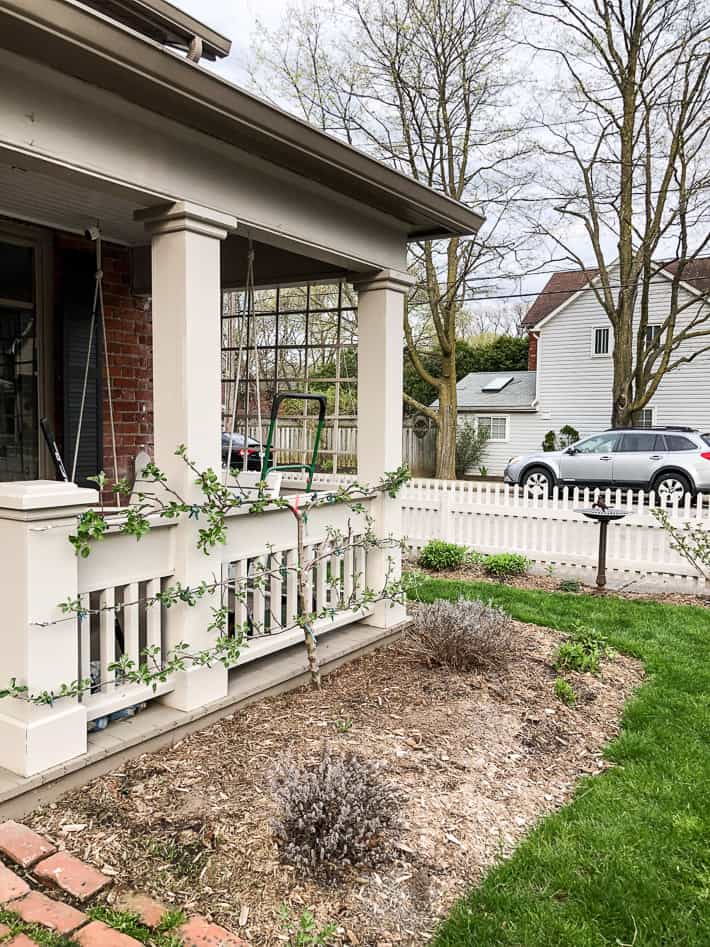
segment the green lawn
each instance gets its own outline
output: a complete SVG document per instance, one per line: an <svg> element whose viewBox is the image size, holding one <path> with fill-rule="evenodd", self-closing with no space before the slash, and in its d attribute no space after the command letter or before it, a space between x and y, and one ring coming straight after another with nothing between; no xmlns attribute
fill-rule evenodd
<svg viewBox="0 0 710 947"><path fill-rule="evenodd" d="M603 945L643 947L710 947L710 612L704 608L526 590L486 583L425 579L418 589L419 599L470 597L494 601L517 619L566 631L580 621L607 634L612 647L643 659L648 679L626 707L621 735L608 747L606 756L618 765L600 775L582 780L571 804L542 821L510 858L497 866L455 908L434 939L435 947L599 947Z"/></svg>

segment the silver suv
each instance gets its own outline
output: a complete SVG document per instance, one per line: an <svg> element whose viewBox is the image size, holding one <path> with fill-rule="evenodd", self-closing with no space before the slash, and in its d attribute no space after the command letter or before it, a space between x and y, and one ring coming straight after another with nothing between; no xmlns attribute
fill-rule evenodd
<svg viewBox="0 0 710 947"><path fill-rule="evenodd" d="M522 485L530 495L549 496L555 484L597 487L618 487L654 490L658 496L680 501L687 495L710 490L710 435L685 427L611 429L584 439L560 451L548 452L540 451L512 458L505 469L504 482Z"/></svg>

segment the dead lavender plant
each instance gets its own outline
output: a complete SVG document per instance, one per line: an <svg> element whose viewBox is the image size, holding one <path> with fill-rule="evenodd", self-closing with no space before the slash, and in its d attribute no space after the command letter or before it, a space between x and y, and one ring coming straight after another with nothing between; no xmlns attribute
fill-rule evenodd
<svg viewBox="0 0 710 947"><path fill-rule="evenodd" d="M443 667L458 671L487 670L504 667L510 658L514 643L513 622L509 615L499 608L478 601L461 598L454 602L442 599L417 607L408 640L409 650L429 665Z"/></svg>
<svg viewBox="0 0 710 947"><path fill-rule="evenodd" d="M388 854L388 844L396 835L400 826L401 793L385 781L372 763L352 753L333 753L326 746L315 763L301 764L288 757L280 759L271 777L271 789L279 810L273 824L274 833L282 858L302 871L315 876L332 877L353 866L373 866L385 860Z"/></svg>

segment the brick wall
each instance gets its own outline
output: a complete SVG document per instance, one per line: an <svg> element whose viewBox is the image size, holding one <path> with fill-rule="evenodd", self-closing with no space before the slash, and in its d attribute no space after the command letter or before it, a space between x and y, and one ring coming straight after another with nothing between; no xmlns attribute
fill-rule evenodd
<svg viewBox="0 0 710 947"><path fill-rule="evenodd" d="M528 338L529 338L528 355L528 371L537 371L537 360L538 336L536 333L530 332Z"/></svg>
<svg viewBox="0 0 710 947"><path fill-rule="evenodd" d="M104 254L104 301L119 475L132 477L134 457L144 449L152 456L153 444L152 320L149 300L132 296L130 290L128 251L124 247L106 246ZM104 379L104 468L108 475L113 469L113 456L106 379Z"/></svg>
<svg viewBox="0 0 710 947"><path fill-rule="evenodd" d="M134 457L144 449L152 456L153 446L152 337L150 299L133 296L130 289L129 257L127 248L110 244L103 244L103 281L105 316L116 437L118 474L132 479L134 471ZM103 363L104 377L103 434L103 467L108 477L113 475L113 455L107 384ZM91 241L68 235L57 235L57 248L79 249L93 255L95 251ZM61 273L57 273L57 280L61 280Z"/></svg>

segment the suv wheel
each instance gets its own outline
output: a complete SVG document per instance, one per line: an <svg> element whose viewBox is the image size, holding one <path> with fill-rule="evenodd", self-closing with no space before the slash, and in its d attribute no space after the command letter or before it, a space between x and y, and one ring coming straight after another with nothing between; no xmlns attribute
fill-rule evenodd
<svg viewBox="0 0 710 947"><path fill-rule="evenodd" d="M691 484L687 477L679 473L670 472L665 474L661 474L653 483L652 488L656 493L660 500L665 498L666 502L675 502L679 503L683 501L686 495L693 493L693 489Z"/></svg>
<svg viewBox="0 0 710 947"><path fill-rule="evenodd" d="M546 499L552 496L552 492L554 487L554 478L550 472L544 468L540 467L535 467L528 470L523 477L522 484L523 489L528 496L535 498L542 498Z"/></svg>

